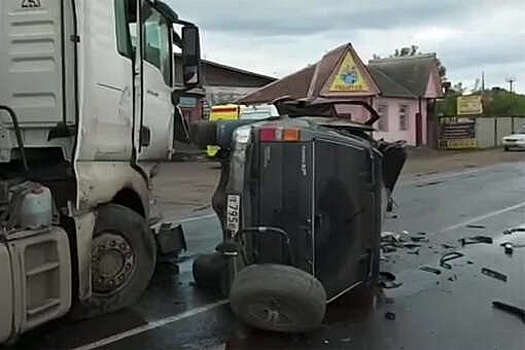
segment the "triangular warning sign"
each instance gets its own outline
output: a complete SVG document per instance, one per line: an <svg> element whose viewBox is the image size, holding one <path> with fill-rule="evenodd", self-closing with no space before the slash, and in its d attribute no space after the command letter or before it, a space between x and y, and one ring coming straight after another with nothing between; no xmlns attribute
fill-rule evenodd
<svg viewBox="0 0 525 350"><path fill-rule="evenodd" d="M363 77L363 74L360 68L356 64L350 52L347 52L328 90L330 92L359 92L364 93L369 92L369 88L367 83Z"/></svg>

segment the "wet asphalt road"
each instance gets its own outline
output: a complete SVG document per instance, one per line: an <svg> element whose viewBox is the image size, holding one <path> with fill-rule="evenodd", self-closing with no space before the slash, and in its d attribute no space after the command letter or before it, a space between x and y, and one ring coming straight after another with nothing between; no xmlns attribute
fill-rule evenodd
<svg viewBox="0 0 525 350"><path fill-rule="evenodd" d="M418 255L408 254L405 248L386 255L382 270L393 272L402 284L399 288L384 290L382 297L374 298L366 291L358 291L329 306L324 326L316 332L306 335L279 335L248 329L235 319L226 304L218 297L193 287L191 271L191 257L199 253L211 251L220 239L217 220L209 215L183 223L190 250L187 259L180 265L181 273L177 275L168 263L160 264L149 289L138 305L128 310L96 319L75 323L61 320L25 335L15 347L21 349L206 349L268 349L272 348L309 349L525 349L525 326L518 317L493 308L490 302L498 300L525 307L525 248L517 248L512 256L505 255L499 243L506 241L525 245L525 234L501 235L504 229L525 224L525 163L510 163L456 173L416 177L402 180L396 194L398 218L386 219L383 231L425 232L430 242L423 242ZM485 234L494 238L494 244L478 244L460 248L458 238ZM452 261L450 270L438 266L440 257L449 251L460 251L466 256ZM481 267L487 267L506 274L507 282L483 275ZM439 269L439 275L419 270L420 265L429 265ZM385 312L395 313L396 320L386 320ZM468 224L482 225L482 228L468 228ZM443 242L456 248L443 249Z"/></svg>

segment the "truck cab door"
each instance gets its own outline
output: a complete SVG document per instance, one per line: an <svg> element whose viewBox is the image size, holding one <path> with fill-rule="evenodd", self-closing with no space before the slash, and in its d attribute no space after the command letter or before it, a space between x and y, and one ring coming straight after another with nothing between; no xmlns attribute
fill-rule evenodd
<svg viewBox="0 0 525 350"><path fill-rule="evenodd" d="M172 38L173 32L170 22L156 9L146 1L143 8L142 41L143 46L142 55L142 101L141 112L135 119L136 132L135 136L137 157L138 162L150 162L170 159L173 149L174 115L175 109L172 103L171 95L173 87L173 64L174 58L172 48Z"/></svg>

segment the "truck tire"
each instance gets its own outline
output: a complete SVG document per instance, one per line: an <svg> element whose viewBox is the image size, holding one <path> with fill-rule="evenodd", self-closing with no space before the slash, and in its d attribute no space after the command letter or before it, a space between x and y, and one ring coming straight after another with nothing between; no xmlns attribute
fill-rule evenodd
<svg viewBox="0 0 525 350"><path fill-rule="evenodd" d="M192 142L202 148L204 148L208 145L215 145L217 141L217 123L208 121L199 121L191 124L190 131Z"/></svg>
<svg viewBox="0 0 525 350"><path fill-rule="evenodd" d="M193 274L196 285L200 288L211 290L219 293L223 296L228 296L228 261L220 252L213 252L215 253L200 255L194 260L193 267Z"/></svg>
<svg viewBox="0 0 525 350"><path fill-rule="evenodd" d="M314 330L320 326L325 315L326 309L326 293L320 282L313 276L303 271L290 266L269 264L251 265L239 272L234 281L230 293L230 304L234 313L247 324L253 327L265 330L281 332L298 333Z"/></svg>
<svg viewBox="0 0 525 350"><path fill-rule="evenodd" d="M146 289L152 277L156 265L157 249L155 239L144 218L134 211L126 207L114 204L109 204L98 209L93 236L91 269L92 287L92 295L89 299L81 301L72 310L71 317L75 319L85 319L116 311L134 304Z"/></svg>

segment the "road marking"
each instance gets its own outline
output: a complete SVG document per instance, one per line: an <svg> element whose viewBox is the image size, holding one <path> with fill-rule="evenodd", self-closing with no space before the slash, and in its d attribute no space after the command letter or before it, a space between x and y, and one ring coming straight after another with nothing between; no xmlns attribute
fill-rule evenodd
<svg viewBox="0 0 525 350"><path fill-rule="evenodd" d="M525 202L522 202L515 205L502 209L485 214L454 225L445 228L440 231L439 233L443 233L449 231L450 231L466 226L466 225L481 221L487 219L491 217L497 216L507 212L515 210L520 208L525 207Z"/></svg>
<svg viewBox="0 0 525 350"><path fill-rule="evenodd" d="M216 214L205 214L207 215L196 216L183 219L179 220L171 220L178 223L183 223L197 221L205 219L212 218L216 217Z"/></svg>
<svg viewBox="0 0 525 350"><path fill-rule="evenodd" d="M180 314L147 323L147 324L119 333L79 347L70 350L89 350L98 348L145 332L191 317L211 310L222 306L230 302L226 299L213 303L207 304L203 306L189 310Z"/></svg>

